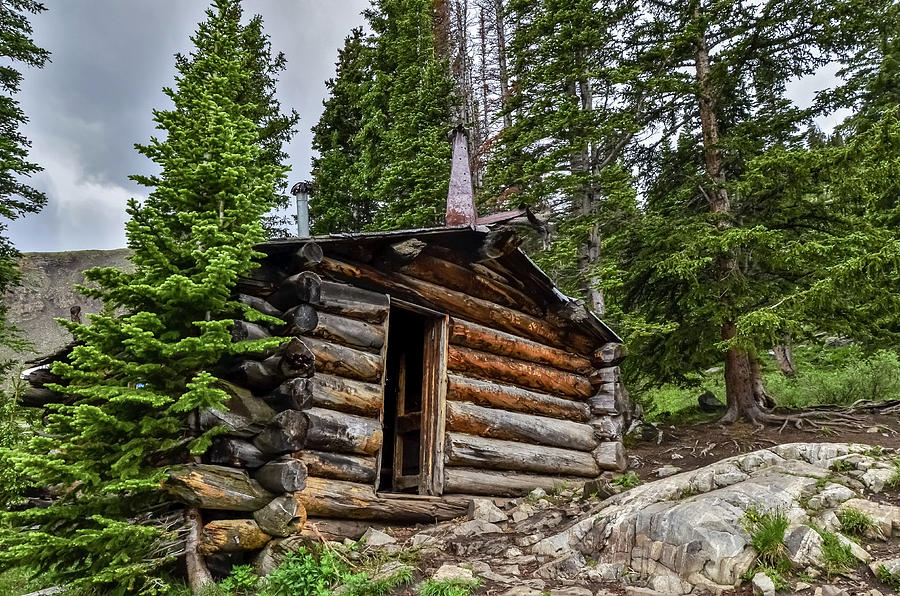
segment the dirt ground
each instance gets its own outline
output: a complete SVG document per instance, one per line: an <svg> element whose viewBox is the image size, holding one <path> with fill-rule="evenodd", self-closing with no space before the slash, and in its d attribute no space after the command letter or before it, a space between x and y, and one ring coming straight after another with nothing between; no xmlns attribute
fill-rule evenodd
<svg viewBox="0 0 900 596"><path fill-rule="evenodd" d="M725 458L780 444L795 442L851 442L883 447L900 452L900 420L895 416L866 415L860 415L859 430L839 429L801 430L786 427L781 433L777 427L758 428L745 422L724 426L711 422L675 425L663 422L645 426L640 440L629 446L630 466L645 482L655 480L654 471L664 465L674 465L685 471L696 469ZM861 564L852 572L837 577L819 579L811 588L792 592L796 594L811 595L817 585L829 584L841 587L853 595L864 594L876 588L886 595L896 593L878 580L867 566ZM897 557L900 553L900 545L896 539L885 541L864 541L863 546L876 558ZM900 491L888 491L868 497L874 501L887 502L900 506ZM748 584L726 594L743 596L753 594Z"/></svg>

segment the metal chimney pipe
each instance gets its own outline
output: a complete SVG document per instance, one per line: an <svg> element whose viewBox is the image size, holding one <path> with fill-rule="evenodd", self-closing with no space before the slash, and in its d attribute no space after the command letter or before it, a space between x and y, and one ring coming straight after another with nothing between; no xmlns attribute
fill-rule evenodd
<svg viewBox="0 0 900 596"><path fill-rule="evenodd" d="M297 183L292 187L291 192L294 196L296 200L297 212L297 227L298 231L297 236L300 238L306 238L310 237L309 219L309 208L308 204L313 186L311 182L307 181L302 181Z"/></svg>
<svg viewBox="0 0 900 596"><path fill-rule="evenodd" d="M450 179L447 199L445 225L449 227L466 225L473 226L477 220L477 216L471 179L468 148L468 132L461 125L450 131L448 138L453 147Z"/></svg>

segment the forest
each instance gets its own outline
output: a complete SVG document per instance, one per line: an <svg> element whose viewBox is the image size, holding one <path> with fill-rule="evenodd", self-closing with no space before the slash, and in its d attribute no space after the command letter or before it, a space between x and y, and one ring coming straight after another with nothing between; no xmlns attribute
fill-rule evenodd
<svg viewBox="0 0 900 596"><path fill-rule="evenodd" d="M18 595L24 587L65 586L75 594L195 593L212 580L196 550L196 524L159 492L171 464L198 462L222 428L200 428L199 414L230 399L219 383L222 361L280 349L277 337L235 337L233 322L283 323L236 296L238 281L256 269L260 243L286 233L276 214L288 204L286 144L300 126L313 128L311 223L313 235L442 227L450 174L449 132L461 124L467 131L472 180L480 216L527 205L542 223L541 230L522 229L523 248L566 294L577 297L623 338L629 354L621 367L639 422L676 424L701 423L726 434L735 424L831 432L861 428L860 408L896 416L900 392L900 3L894 0L374 0L339 49L319 122L301 122L295 109L281 107L275 92L294 75L247 2L214 0L192 37L192 51L175 57L176 81L158 81L169 101L149 115L162 133L135 147L159 172L132 178L150 192L147 201L129 201L126 231L134 272L99 267L86 272L85 295L102 300L106 308L87 322L61 321L77 342L66 360L54 362L48 387L70 398L38 415L19 407L15 364L6 362L7 387L0 404L0 585ZM27 180L42 167L29 160L29 143L20 130L28 118L15 99L25 67L48 68L51 55L33 43L31 23L47 8L35 0L0 2L0 200L0 214L11 220L41 211L48 199ZM19 281L18 256L0 226L0 290L6 292ZM0 341L22 349L28 340L4 322ZM713 414L701 412L697 397L712 392ZM358 594L386 594L385 586Z"/></svg>

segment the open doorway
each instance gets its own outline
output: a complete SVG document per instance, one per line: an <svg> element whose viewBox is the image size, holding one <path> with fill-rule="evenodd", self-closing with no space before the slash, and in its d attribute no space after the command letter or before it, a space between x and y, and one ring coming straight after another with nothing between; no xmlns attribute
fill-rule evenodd
<svg viewBox="0 0 900 596"><path fill-rule="evenodd" d="M440 494L443 472L442 467L444 412L443 380L446 360L446 316L414 305L392 302L389 322L385 377L383 424L384 439L379 459L380 467L376 490L389 493Z"/></svg>

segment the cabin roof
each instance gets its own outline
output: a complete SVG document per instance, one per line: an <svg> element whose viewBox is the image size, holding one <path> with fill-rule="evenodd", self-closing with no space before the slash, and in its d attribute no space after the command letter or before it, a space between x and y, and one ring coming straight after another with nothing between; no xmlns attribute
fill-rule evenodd
<svg viewBox="0 0 900 596"><path fill-rule="evenodd" d="M412 239L439 242L447 246L461 248L479 246L492 231L489 225L521 223L525 226L533 227L537 221L527 208L523 208L478 219L475 226L438 227L377 232L343 233L315 236L307 238L290 237L268 241L257 245L256 249L270 257L293 253L306 243L315 242L327 251L367 247L377 250L380 246ZM581 301L565 295L556 286L552 279L537 266L519 247L501 258L503 265L514 271L521 280L549 305L553 305L558 315L573 325L604 342L623 343L622 339Z"/></svg>

